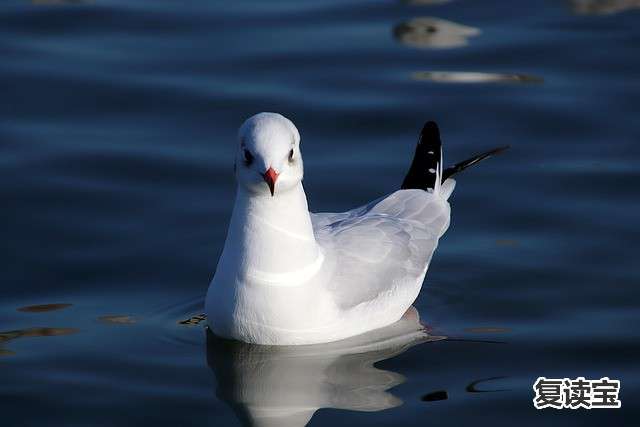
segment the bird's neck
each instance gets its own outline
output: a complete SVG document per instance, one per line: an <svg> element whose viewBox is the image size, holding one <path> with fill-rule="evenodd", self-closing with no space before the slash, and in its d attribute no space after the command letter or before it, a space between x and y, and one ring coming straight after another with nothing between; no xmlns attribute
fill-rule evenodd
<svg viewBox="0 0 640 427"><path fill-rule="evenodd" d="M239 273L251 276L260 280L277 282L282 279L313 269L316 264L321 263L321 254L315 239L305 193L301 183L294 188L274 196L249 193L242 186L238 187L236 200L225 246L225 251L230 250L236 254L241 254L235 267ZM299 278L305 274L298 274Z"/></svg>

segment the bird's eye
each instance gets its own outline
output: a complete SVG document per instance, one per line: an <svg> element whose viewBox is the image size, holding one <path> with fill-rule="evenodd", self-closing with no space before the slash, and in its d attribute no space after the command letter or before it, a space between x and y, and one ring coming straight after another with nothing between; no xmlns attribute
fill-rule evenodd
<svg viewBox="0 0 640 427"><path fill-rule="evenodd" d="M244 157L245 163L247 166L251 164L253 162L254 158L250 151L246 149L244 151Z"/></svg>
<svg viewBox="0 0 640 427"><path fill-rule="evenodd" d="M292 148L289 153L289 154L288 158L291 163L294 159L294 151Z"/></svg>

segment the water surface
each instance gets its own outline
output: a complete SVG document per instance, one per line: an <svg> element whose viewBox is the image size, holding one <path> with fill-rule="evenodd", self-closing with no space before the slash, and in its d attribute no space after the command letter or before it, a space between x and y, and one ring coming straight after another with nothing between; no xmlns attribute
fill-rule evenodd
<svg viewBox="0 0 640 427"><path fill-rule="evenodd" d="M247 416L247 401L260 407L307 406L288 419L292 425L528 425L587 426L637 424L640 385L638 291L639 140L640 8L635 1L336 1L5 0L0 7L0 195L1 199L0 414L5 426L234 425L266 419ZM207 335L200 320L204 295L222 247L234 192L232 165L236 129L246 117L263 110L280 112L291 118L301 131L310 207L317 211L345 210L397 189L408 166L418 132L425 120L437 120L442 130L446 159L453 162L492 147L511 144L510 152L462 175L452 199L452 224L435 255L416 307L430 335L448 339L413 341L367 351L298 359L292 368L301 382L287 382L278 353L218 342ZM531 386L538 376L621 379L621 410L535 411ZM215 366L234 366L225 377Z"/></svg>

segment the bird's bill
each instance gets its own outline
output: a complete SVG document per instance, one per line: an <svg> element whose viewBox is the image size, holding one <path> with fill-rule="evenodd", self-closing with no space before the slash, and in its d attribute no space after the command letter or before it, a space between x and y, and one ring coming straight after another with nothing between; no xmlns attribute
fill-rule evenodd
<svg viewBox="0 0 640 427"><path fill-rule="evenodd" d="M272 168L270 166L269 168L263 175L263 177L269 188L272 196L274 195L275 185L277 179L279 174Z"/></svg>

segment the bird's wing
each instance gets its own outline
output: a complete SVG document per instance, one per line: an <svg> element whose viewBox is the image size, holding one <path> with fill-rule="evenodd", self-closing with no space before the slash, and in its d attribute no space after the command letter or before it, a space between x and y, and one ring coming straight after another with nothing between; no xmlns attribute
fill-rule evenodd
<svg viewBox="0 0 640 427"><path fill-rule="evenodd" d="M416 282L421 279L436 247L439 238L446 230L449 224L450 209L445 197L421 190L401 190L359 208L343 213L332 213L312 214L312 220L317 241L336 262L332 280L327 284L338 305L344 309L375 299L383 293L393 294L404 286L416 286Z"/></svg>

